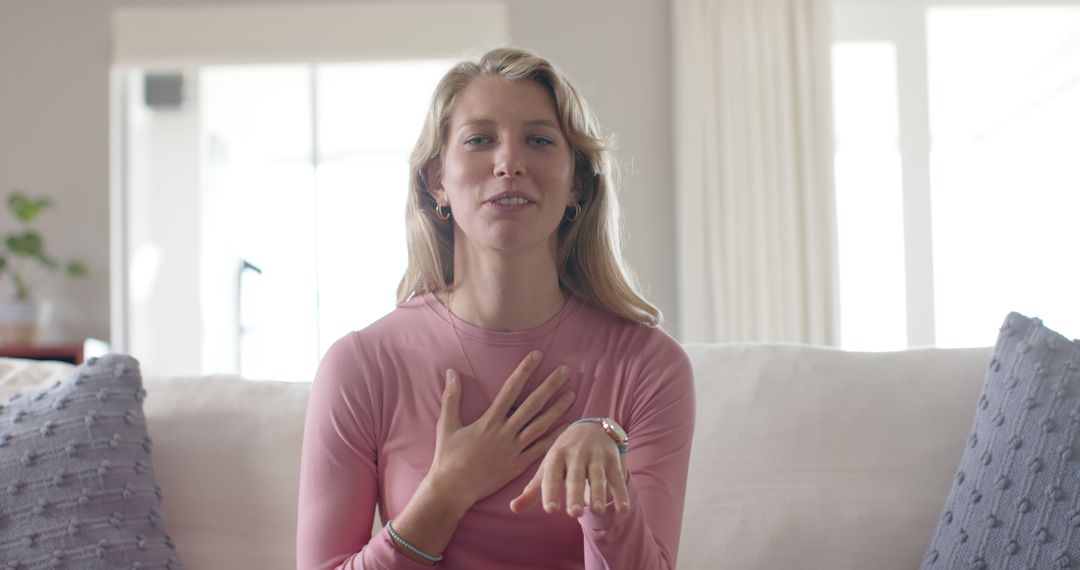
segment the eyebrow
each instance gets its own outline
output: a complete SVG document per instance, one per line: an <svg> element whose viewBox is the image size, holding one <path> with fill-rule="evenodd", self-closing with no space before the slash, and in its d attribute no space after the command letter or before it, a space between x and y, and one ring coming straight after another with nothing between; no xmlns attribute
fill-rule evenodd
<svg viewBox="0 0 1080 570"><path fill-rule="evenodd" d="M496 121L492 119L482 118L467 120L459 126L459 129L471 126L489 126L494 125ZM544 126L559 130L559 126L554 122L548 119L533 119L524 122L524 126Z"/></svg>

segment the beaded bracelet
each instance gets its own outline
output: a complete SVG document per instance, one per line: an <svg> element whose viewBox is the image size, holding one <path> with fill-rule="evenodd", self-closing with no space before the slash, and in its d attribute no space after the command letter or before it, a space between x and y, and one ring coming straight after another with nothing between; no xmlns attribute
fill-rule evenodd
<svg viewBox="0 0 1080 570"><path fill-rule="evenodd" d="M443 556L439 555L437 556L431 555L414 546L405 540L393 530L390 519L388 520L385 526L390 535L398 544L414 554L432 563L436 563L442 560Z"/></svg>

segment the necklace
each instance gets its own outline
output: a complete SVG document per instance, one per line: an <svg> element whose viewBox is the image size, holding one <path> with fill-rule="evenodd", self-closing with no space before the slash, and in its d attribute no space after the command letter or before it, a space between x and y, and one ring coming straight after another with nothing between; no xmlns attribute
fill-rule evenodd
<svg viewBox="0 0 1080 570"><path fill-rule="evenodd" d="M476 369L464 348L462 340L459 332L454 321L454 316L451 309L453 289L447 292L447 302L446 304L447 316L462 354L472 373L474 379L479 379ZM564 313L559 319L548 343L542 355L542 359L537 369L545 362L549 352L561 328L567 317ZM565 302L564 307L558 312L562 313L565 308ZM566 301L569 302L569 297Z"/></svg>

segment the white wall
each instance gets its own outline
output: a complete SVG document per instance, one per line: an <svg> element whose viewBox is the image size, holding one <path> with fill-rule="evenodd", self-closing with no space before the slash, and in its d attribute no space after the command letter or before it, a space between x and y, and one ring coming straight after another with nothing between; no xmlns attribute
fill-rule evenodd
<svg viewBox="0 0 1080 570"><path fill-rule="evenodd" d="M519 46L532 49L554 61L580 85L603 126L617 134L620 146L616 154L626 167L625 183L620 197L625 225L624 254L639 277L649 299L664 311L667 331L677 332L677 292L672 123L670 4L667 0L508 0L511 40Z"/></svg>
<svg viewBox="0 0 1080 570"><path fill-rule="evenodd" d="M0 194L15 188L51 195L59 205L41 225L56 256L76 256L89 263L91 278L78 282L57 280L49 292L56 298L59 334L72 340L88 336L109 337L109 116L110 22L112 6L215 3L168 0L0 0ZM556 62L578 82L606 128L618 134L620 149L617 154L629 168L621 197L626 225L625 254L648 293L668 317L667 329L677 331L673 189L672 185L669 2L660 0L506 0L513 44L532 49Z"/></svg>
<svg viewBox="0 0 1080 570"><path fill-rule="evenodd" d="M0 194L5 198L12 189L51 196L58 206L41 217L47 247L59 258L76 257L87 263L91 274L84 280L55 279L42 292L56 301L57 334L72 338L87 336L104 338L108 335L109 303L108 267L109 235L109 156L108 117L109 3L104 0L0 0ZM6 211L0 222L7 225ZM0 294L7 294L6 283Z"/></svg>

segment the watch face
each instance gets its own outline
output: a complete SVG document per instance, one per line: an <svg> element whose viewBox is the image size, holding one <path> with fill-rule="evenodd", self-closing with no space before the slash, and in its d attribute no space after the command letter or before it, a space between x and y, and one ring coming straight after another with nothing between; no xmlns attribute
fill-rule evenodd
<svg viewBox="0 0 1080 570"><path fill-rule="evenodd" d="M625 431L619 424L610 419L605 419L603 422L605 429L610 433L618 437L622 444L628 442L628 437Z"/></svg>

